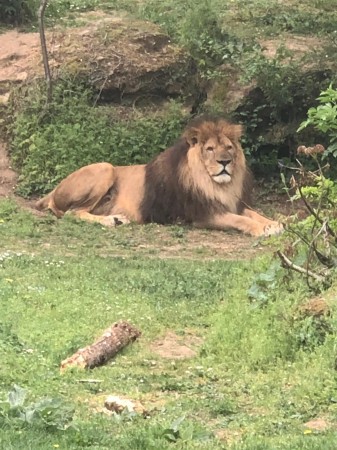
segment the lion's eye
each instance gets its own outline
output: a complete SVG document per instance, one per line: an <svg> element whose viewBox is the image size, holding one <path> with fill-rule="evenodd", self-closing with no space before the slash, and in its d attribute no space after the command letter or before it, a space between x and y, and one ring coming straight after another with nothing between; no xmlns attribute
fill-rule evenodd
<svg viewBox="0 0 337 450"><path fill-rule="evenodd" d="M214 151L214 147L210 146L208 146L207 148L206 146L206 151L210 152Z"/></svg>

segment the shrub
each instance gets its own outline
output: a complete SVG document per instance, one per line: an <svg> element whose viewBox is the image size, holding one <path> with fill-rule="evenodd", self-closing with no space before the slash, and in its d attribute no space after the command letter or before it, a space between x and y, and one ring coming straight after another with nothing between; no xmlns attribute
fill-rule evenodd
<svg viewBox="0 0 337 450"><path fill-rule="evenodd" d="M138 113L124 120L118 117L118 111L111 108L96 108L92 106L92 92L79 85L64 82L55 85L53 101L49 109L45 110L44 98L39 89L31 91L21 105L11 128L12 139L11 148L12 162L20 173L18 191L22 195L40 194L50 190L64 177L80 167L94 162L107 161L117 165L121 165L145 163L160 151L168 147L180 134L184 120L179 106L173 103L165 114L146 117Z"/></svg>
<svg viewBox="0 0 337 450"><path fill-rule="evenodd" d="M36 14L38 6L38 2L35 0L0 0L0 23L19 25L32 20L36 17Z"/></svg>
<svg viewBox="0 0 337 450"><path fill-rule="evenodd" d="M335 157L337 157L337 90L332 87L332 83L326 90L322 92L318 98L320 103L317 107L313 107L308 110L307 120L306 120L299 126L298 132L309 126L312 126L319 131L328 135L329 139L329 145L325 152L325 156L331 154Z"/></svg>
<svg viewBox="0 0 337 450"><path fill-rule="evenodd" d="M281 48L273 59L268 59L262 55L251 57L245 61L239 62L243 70L246 65L245 82L254 80L256 86L237 109L234 114L235 120L243 122L246 128L244 147L246 151L251 157L252 163L256 165L256 170L262 170L263 174L274 172L277 168L277 160L281 158L288 159L293 159L295 155L294 151L300 143L296 130L299 124L305 119L307 111L321 90L326 89L333 76L328 70L322 70L314 69L303 73L301 66L305 62L301 60L285 62L289 56L288 52ZM314 136L322 139L322 144L326 143L326 137L318 130L305 133L307 138Z"/></svg>
<svg viewBox="0 0 337 450"><path fill-rule="evenodd" d="M289 227L290 241L286 244L285 253L279 252L278 253L284 265L301 273L306 277L308 286L318 291L330 284L336 272L337 262L337 222L336 217L337 195L337 185L335 181L327 177L325 173L330 164L324 166L321 162L328 156L336 157L337 151L336 145L337 137L337 92L331 86L320 94L319 99L321 104L316 108L309 108L308 117L299 127L299 131L311 124L320 131L327 134L330 145L326 151L320 143L310 147L300 146L297 151L299 159L302 154L312 159L312 168L308 171L299 160L297 168L293 168L293 174L291 180L292 187L295 193L290 199L301 200L308 212L306 219L299 223ZM291 255L292 261L287 257Z"/></svg>

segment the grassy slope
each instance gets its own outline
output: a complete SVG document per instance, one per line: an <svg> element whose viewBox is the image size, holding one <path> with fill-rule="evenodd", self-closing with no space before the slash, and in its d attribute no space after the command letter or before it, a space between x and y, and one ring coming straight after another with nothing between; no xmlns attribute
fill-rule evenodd
<svg viewBox="0 0 337 450"><path fill-rule="evenodd" d="M240 36L254 39L269 36L279 37L284 33L291 33L316 36L329 34L334 31L337 18L334 0L304 0L299 3L297 0L225 0L212 0L204 1L184 2L169 0L141 0L137 2L130 0L107 0L103 2L99 0L74 0L70 3L63 0L58 0L49 6L47 14L50 18L57 17L56 21L60 21L59 16L63 16L65 23L76 23L78 19L78 11L84 11L97 8L120 11L125 10L141 18L145 17L161 24L174 34L177 30L177 24L183 23L186 18L186 13L204 6L217 11L218 17L223 18L225 29L235 33Z"/></svg>
<svg viewBox="0 0 337 450"><path fill-rule="evenodd" d="M124 229L103 231L99 226L83 224L69 220L59 221L37 218L15 208L9 201L1 201L0 206L1 229L0 272L0 347L2 358L0 369L0 389L3 399L14 383L29 390L27 403L46 397L60 397L75 408L75 429L52 432L40 423L26 427L16 420L6 418L6 424L0 430L0 448L9 449L83 448L154 449L214 449L223 448L226 442L238 449L334 448L335 434L331 431L306 434L303 424L312 417L319 417L334 423L336 412L336 394L334 364L334 336L328 336L322 345L315 345L315 329L308 324L294 320L296 307L307 295L304 286L295 279L286 284L278 275L271 276L268 286L268 300L262 304L248 300L247 290L260 272L265 272L271 264L269 255L246 261L207 260L196 251L188 260L161 258L159 253L140 256L136 245L119 254L118 239L131 239ZM121 318L129 320L142 330L143 335L139 342L126 349L112 363L88 373L74 371L60 375L59 362L82 346L88 344L113 322ZM164 359L152 352L151 343L170 329L180 336L197 336L204 340L194 359L175 361ZM96 411L103 406L105 396L113 393L140 400L151 412L150 418L126 416L119 421ZM164 431L172 428L172 422L184 416L174 443L170 443ZM100 379L98 385L78 381L90 378ZM142 233L153 233L153 228L139 227ZM304 333L311 350L306 352L303 342Z"/></svg>

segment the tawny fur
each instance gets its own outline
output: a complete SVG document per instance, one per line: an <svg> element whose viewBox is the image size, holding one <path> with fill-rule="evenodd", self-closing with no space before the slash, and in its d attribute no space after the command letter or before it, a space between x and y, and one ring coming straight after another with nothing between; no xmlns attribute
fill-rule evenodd
<svg viewBox="0 0 337 450"><path fill-rule="evenodd" d="M282 225L272 221L250 209L251 178L239 140L242 132L240 125L233 125L221 119L200 119L191 123L177 143L160 154L146 165L126 166L113 166L108 163L98 163L83 167L67 177L49 194L39 201L36 205L38 209L50 209L57 217L61 217L68 211L85 220L96 222L109 226L132 221L140 223L152 222L165 223L181 222L204 228L219 229L233 228L256 236L274 234L282 231Z"/></svg>

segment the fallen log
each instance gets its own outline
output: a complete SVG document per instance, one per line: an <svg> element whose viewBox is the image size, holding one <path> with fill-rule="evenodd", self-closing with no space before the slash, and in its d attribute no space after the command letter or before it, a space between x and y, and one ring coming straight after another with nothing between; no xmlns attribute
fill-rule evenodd
<svg viewBox="0 0 337 450"><path fill-rule="evenodd" d="M119 351L130 343L135 341L142 333L132 325L125 321L120 321L115 323L107 329L99 339L89 346L79 349L75 354L61 362L61 372L70 367L89 368L93 368L104 364L119 352Z"/></svg>

